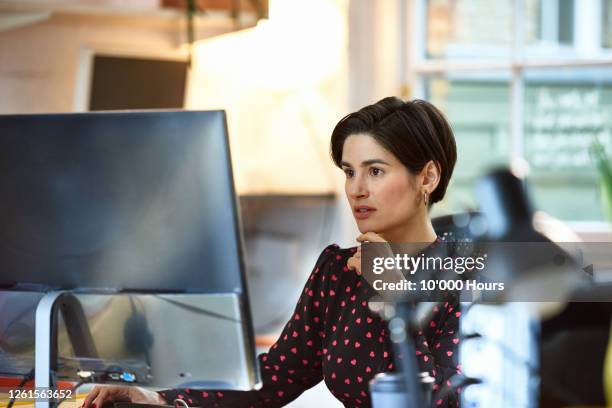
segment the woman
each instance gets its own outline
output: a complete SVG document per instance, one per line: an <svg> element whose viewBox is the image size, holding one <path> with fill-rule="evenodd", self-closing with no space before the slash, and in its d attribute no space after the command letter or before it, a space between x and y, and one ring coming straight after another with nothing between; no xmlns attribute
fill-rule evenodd
<svg viewBox="0 0 612 408"><path fill-rule="evenodd" d="M138 387L112 386L95 387L84 402L84 408L100 408L105 401L128 400L138 403L172 404L175 399L181 399L190 406L269 407L283 406L323 379L335 397L348 407L370 407L371 403L367 385L376 373L395 370L395 363L386 323L368 309L368 299L375 293L361 275L360 248L341 249L334 244L323 250L306 284L293 315L276 342L268 352L259 356L263 385L262 389L248 392L177 389L154 392ZM356 241L373 241L435 243L442 241L435 233L428 215L431 205L444 197L456 160L456 147L452 130L442 114L432 104L419 100L405 102L390 96L345 117L336 125L331 138L331 154L335 163L346 175L345 192L361 234ZM458 321L460 313L455 302L438 306L429 324L422 328L415 340L417 357L422 371L429 371L436 379L433 391L440 391L459 370L457 363ZM433 406L459 406L457 395L449 392L440 397L434 393Z"/></svg>

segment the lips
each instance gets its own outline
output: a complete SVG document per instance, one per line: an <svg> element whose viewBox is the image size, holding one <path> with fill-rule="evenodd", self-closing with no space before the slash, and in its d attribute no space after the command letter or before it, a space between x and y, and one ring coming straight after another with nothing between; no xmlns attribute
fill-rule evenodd
<svg viewBox="0 0 612 408"><path fill-rule="evenodd" d="M375 208L368 206L362 205L358 205L360 206L354 206L353 208L353 212L356 219L361 220L369 218L376 210Z"/></svg>

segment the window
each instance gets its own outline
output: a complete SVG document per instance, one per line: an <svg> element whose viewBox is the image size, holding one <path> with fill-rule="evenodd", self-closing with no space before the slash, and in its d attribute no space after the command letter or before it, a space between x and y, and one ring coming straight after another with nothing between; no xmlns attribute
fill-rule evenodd
<svg viewBox="0 0 612 408"><path fill-rule="evenodd" d="M535 207L566 221L603 221L598 175L589 153L591 143L597 139L612 153L612 0L423 0L413 0L410 19L405 20L410 46L406 66L409 78L414 78L414 96L428 99L446 113L454 129L458 145L458 160L445 205L438 208L439 213L462 211L477 204L473 192L474 180L489 168L500 165L519 165L526 168L531 197Z"/></svg>
<svg viewBox="0 0 612 408"><path fill-rule="evenodd" d="M444 111L449 118L457 138L458 160L452 179L453 186L446 198L438 207L438 211L449 212L476 206L472 192L474 179L490 168L509 162L509 142L510 130L507 116L499 113L509 111L510 76L508 72L493 72L480 72L476 74L468 72L456 72L444 74L434 74L423 76L425 87L425 98ZM483 155L482 151L487 151L488 155Z"/></svg>

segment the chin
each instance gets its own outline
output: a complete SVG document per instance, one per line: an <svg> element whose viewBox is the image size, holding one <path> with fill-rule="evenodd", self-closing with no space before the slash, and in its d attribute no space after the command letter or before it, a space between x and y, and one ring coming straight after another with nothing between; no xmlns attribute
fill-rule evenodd
<svg viewBox="0 0 612 408"><path fill-rule="evenodd" d="M362 233L371 232L375 232L378 230L376 226L376 223L371 222L371 220L356 220L357 227L360 232Z"/></svg>

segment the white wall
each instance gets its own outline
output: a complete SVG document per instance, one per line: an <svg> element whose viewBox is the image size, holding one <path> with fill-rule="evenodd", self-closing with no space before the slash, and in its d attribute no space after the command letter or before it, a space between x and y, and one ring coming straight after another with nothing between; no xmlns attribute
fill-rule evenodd
<svg viewBox="0 0 612 408"><path fill-rule="evenodd" d="M54 12L46 21L0 32L0 113L22 113L69 112L78 107L77 99L82 98L86 88L89 72L80 72L81 67L88 68L87 60L94 51L114 55L145 56L176 59L185 58L185 49L180 46L184 40L184 23L180 14L161 13L157 15L85 13ZM231 20L217 19L199 29L198 36L211 36L232 31ZM0 18L9 12L5 9L0 9Z"/></svg>

